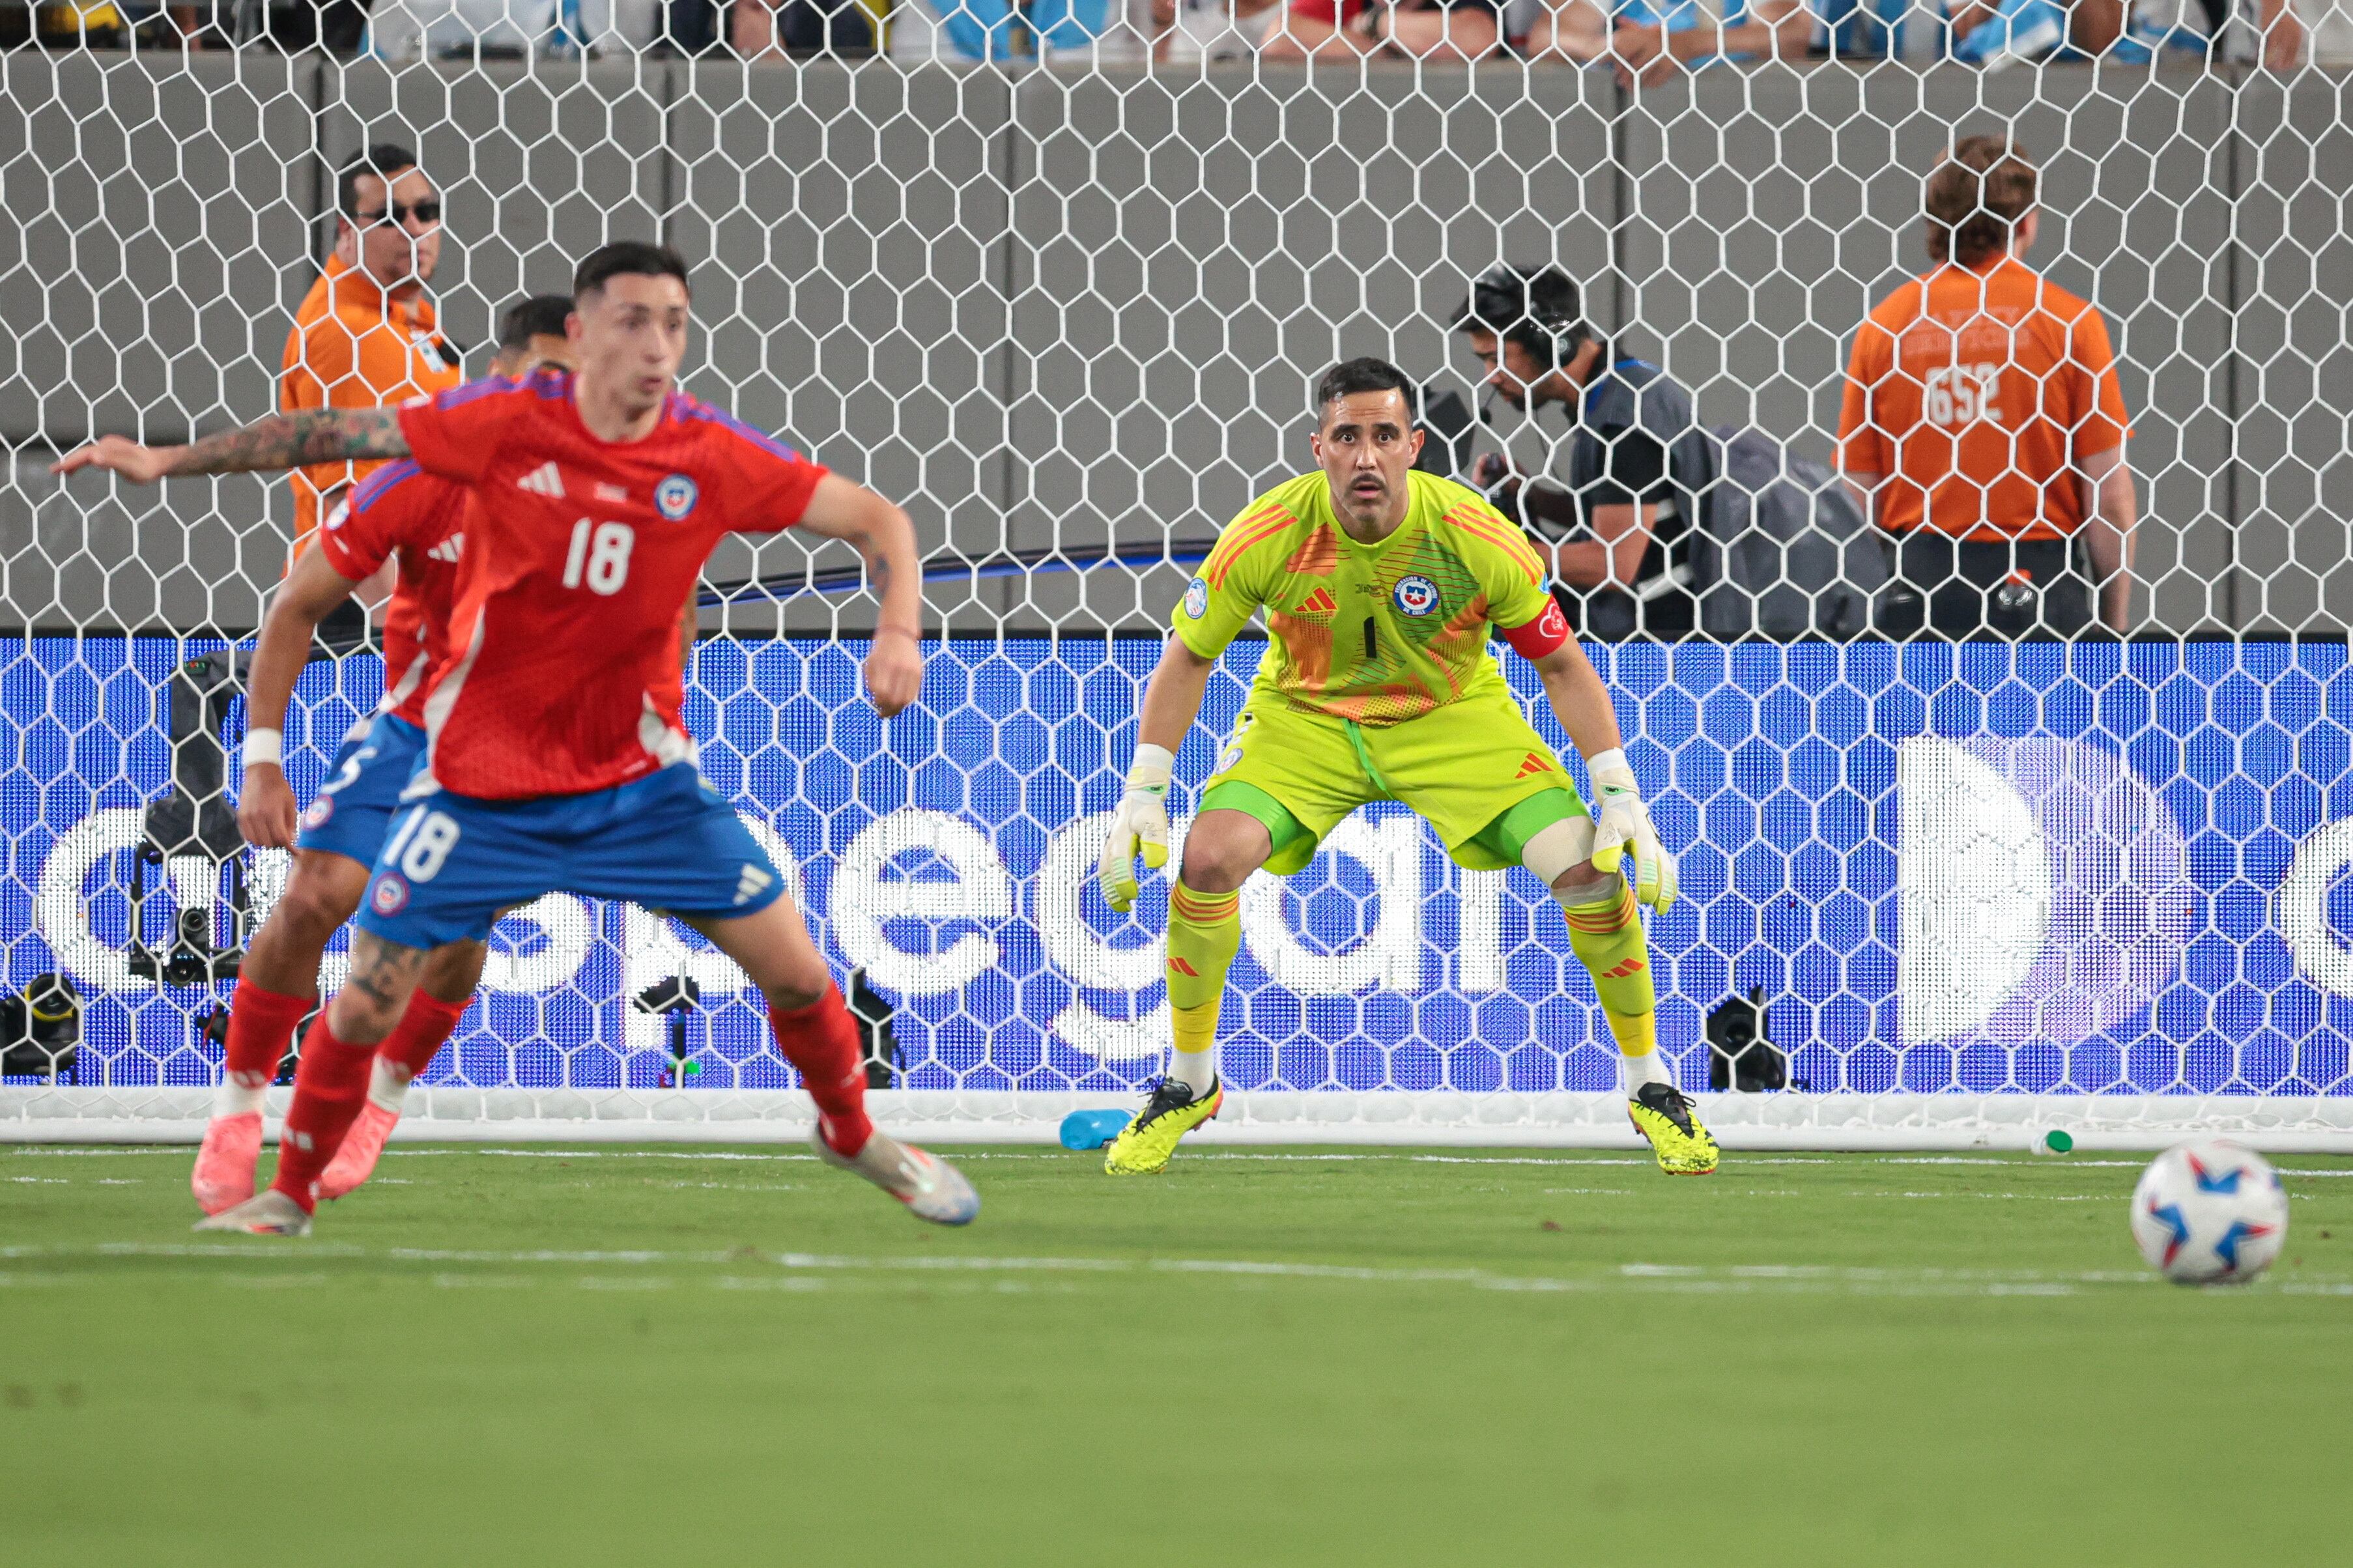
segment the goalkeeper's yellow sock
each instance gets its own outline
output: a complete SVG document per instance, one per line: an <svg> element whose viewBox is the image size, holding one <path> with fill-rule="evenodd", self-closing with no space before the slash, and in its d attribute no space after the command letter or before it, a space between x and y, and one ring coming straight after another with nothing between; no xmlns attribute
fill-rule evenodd
<svg viewBox="0 0 2353 1568"><path fill-rule="evenodd" d="M1174 1040L1167 1077L1188 1086L1198 1098L1217 1080L1216 1036L1222 991L1240 942L1240 893L1205 894L1188 889L1179 879L1171 889L1166 973Z"/></svg>
<svg viewBox="0 0 2353 1568"><path fill-rule="evenodd" d="M1568 925L1572 948L1592 976L1603 1011L1620 1053L1624 1085L1630 1094L1648 1081L1672 1081L1656 1050L1655 989L1647 959L1646 942L1632 889L1621 879L1612 876L1604 889L1590 885L1555 891Z"/></svg>

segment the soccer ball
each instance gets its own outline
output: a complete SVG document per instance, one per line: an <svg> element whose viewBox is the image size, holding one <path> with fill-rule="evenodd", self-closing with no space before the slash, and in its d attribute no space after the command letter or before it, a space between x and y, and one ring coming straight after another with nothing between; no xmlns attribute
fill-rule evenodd
<svg viewBox="0 0 2353 1568"><path fill-rule="evenodd" d="M2277 1173L2256 1152L2225 1140L2202 1140L2173 1147L2150 1163L2132 1196L2131 1228L2137 1246L2151 1266L2179 1284L2242 1283L2258 1277L2278 1257L2287 1230L2288 1201Z"/></svg>

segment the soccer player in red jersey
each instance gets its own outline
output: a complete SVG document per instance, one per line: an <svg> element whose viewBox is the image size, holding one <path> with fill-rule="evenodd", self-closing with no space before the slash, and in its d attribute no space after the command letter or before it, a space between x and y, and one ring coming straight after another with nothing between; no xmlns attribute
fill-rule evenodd
<svg viewBox="0 0 2353 1568"><path fill-rule="evenodd" d="M866 1114L858 1030L781 877L732 808L702 781L681 716L683 686L674 627L709 552L726 533L801 528L856 544L881 583L882 605L864 674L877 710L895 714L920 692L920 581L912 525L900 509L675 389L690 319L686 265L667 247L628 243L606 246L580 264L570 330L580 372L475 383L391 411L310 410L165 449L109 437L60 460L57 472L96 465L142 482L179 474L260 470L334 458L406 458L470 490L449 647L424 706L428 749L364 896L349 979L309 1036L272 1188L200 1227L295 1235L308 1231L317 1181L358 1111L375 1047L393 1031L435 946L486 936L497 911L555 890L632 900L680 917L737 963L765 995L778 1043L818 1105L817 1150L935 1223L965 1224L978 1212L977 1194L954 1167L872 1127Z"/></svg>
<svg viewBox="0 0 2353 1568"><path fill-rule="evenodd" d="M240 828L254 846L294 848L294 865L284 890L249 946L232 1002L221 1079L190 1184L207 1215L250 1199L261 1142L263 1096L301 1018L311 1011L322 955L329 940L354 913L423 742L424 679L446 649L446 622L454 590L465 491L404 461L379 468L337 505L320 533L304 542L266 618L250 673ZM386 689L382 703L346 737L325 783L301 819L280 765L283 716L320 621L357 586L347 569L359 536L385 542L364 578L389 557L399 563L382 632ZM378 1048L365 1109L343 1154L322 1179L323 1195L339 1196L364 1182L398 1113L408 1079L423 1068L454 1028L479 978L485 949L470 940L436 950L399 1024ZM543 296L522 300L505 313L491 373L512 377L543 366L569 368L568 297Z"/></svg>

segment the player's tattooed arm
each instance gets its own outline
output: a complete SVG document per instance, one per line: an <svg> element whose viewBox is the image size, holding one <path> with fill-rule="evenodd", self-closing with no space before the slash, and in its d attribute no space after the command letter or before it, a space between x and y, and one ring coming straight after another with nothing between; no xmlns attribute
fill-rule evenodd
<svg viewBox="0 0 2353 1568"><path fill-rule="evenodd" d="M269 416L246 426L205 437L186 446L150 447L121 437L106 437L71 453L52 466L51 473L62 475L94 466L139 483L153 483L165 477L282 469L303 465L408 456L410 449L395 408L373 409L312 409Z"/></svg>

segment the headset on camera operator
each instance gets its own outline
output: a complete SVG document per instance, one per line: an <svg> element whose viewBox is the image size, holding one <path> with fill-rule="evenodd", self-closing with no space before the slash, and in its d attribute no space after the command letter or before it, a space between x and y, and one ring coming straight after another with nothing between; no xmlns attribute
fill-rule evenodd
<svg viewBox="0 0 2353 1568"><path fill-rule="evenodd" d="M1645 361L1617 356L1584 317L1579 286L1557 266L1526 269L1499 263L1476 278L1455 320L1486 368L1485 384L1533 421L1547 405L1563 410L1569 428L1553 437L1547 473L1517 475L1506 458L1493 453L1479 458L1471 478L1506 515L1518 519L1555 565L1555 593L1572 623L1587 635L1609 640L1639 635L1672 639L1694 631L1696 605L1684 542L1713 479L1713 460L1689 393Z"/></svg>

